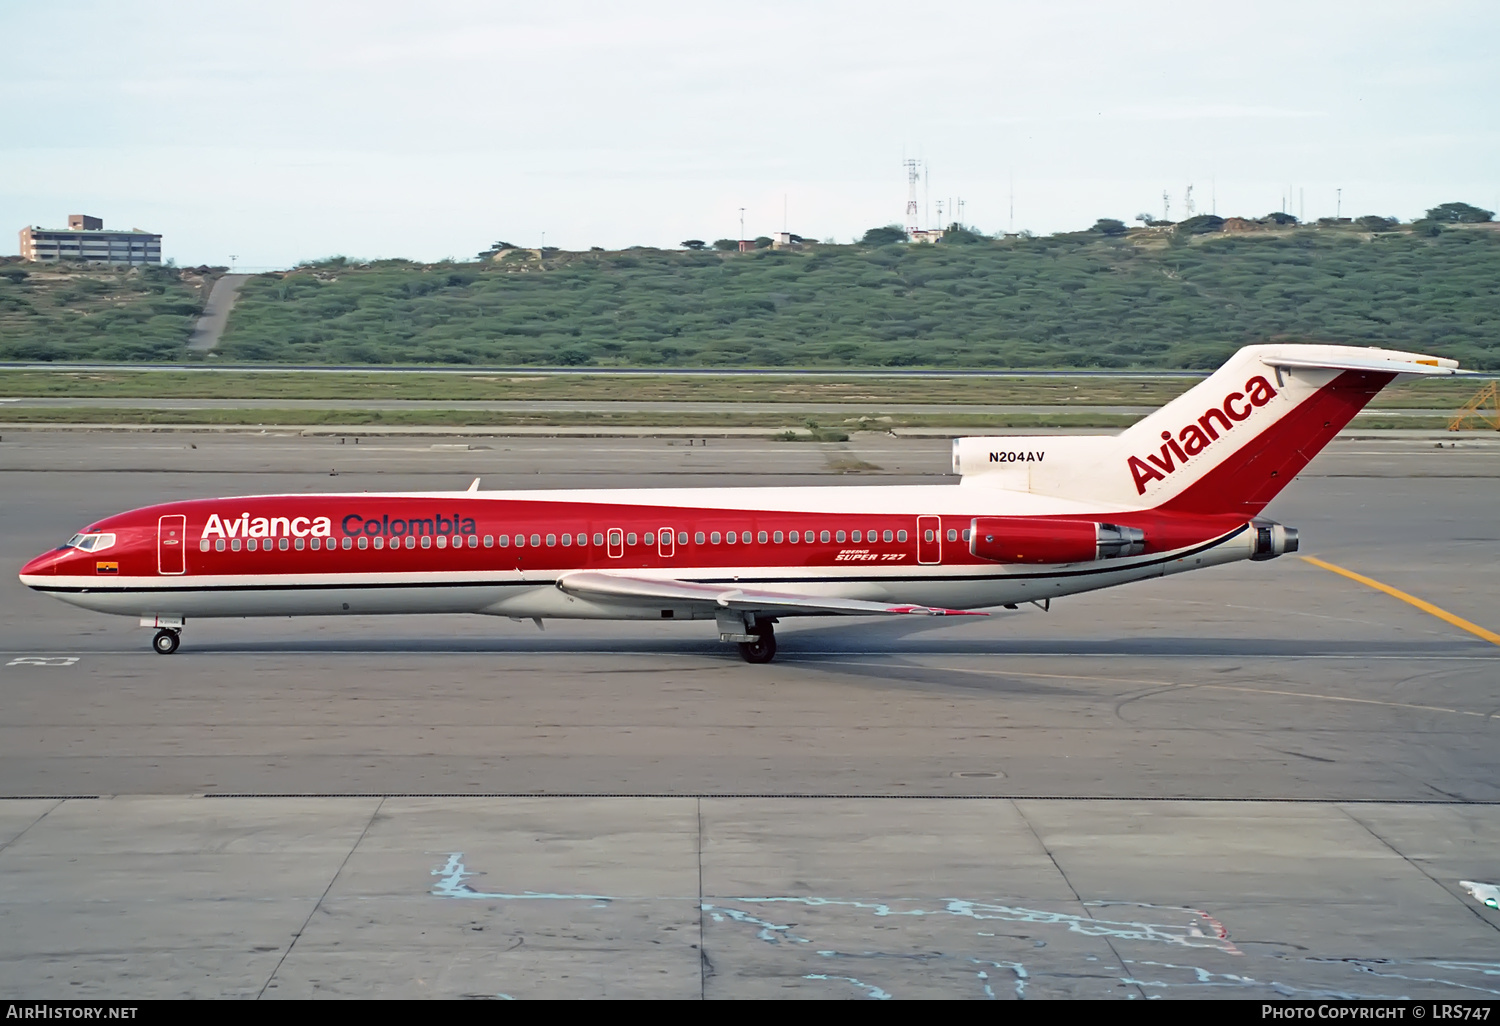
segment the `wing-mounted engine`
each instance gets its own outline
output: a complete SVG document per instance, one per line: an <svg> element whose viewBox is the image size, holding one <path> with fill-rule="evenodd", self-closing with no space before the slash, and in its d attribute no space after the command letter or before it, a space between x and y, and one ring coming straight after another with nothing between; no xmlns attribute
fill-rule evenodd
<svg viewBox="0 0 1500 1026"><path fill-rule="evenodd" d="M1055 564L1084 562L1141 554L1145 548L1145 533L1139 529L1100 522L1064 520L1040 517L980 517L971 522L970 552L978 558L1002 563Z"/></svg>

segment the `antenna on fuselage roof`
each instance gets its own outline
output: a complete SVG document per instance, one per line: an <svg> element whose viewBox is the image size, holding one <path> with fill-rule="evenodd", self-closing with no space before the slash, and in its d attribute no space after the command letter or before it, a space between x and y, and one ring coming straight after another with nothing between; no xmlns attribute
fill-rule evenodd
<svg viewBox="0 0 1500 1026"><path fill-rule="evenodd" d="M467 490L469 492L476 492L479 490L480 478L476 477L471 483Z"/></svg>

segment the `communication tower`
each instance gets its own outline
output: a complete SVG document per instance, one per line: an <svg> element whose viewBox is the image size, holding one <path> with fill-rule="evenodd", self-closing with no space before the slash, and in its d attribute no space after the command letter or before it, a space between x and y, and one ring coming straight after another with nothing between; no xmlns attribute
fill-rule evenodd
<svg viewBox="0 0 1500 1026"><path fill-rule="evenodd" d="M1193 197L1193 184L1188 184L1185 191L1185 199L1184 204L1186 216L1190 218L1194 215L1195 207Z"/></svg>
<svg viewBox="0 0 1500 1026"><path fill-rule="evenodd" d="M1170 221L1170 199L1168 191L1164 190L1162 197L1163 201L1163 221Z"/></svg>
<svg viewBox="0 0 1500 1026"><path fill-rule="evenodd" d="M908 200L906 206L906 228L909 233L914 233L919 230L919 211L917 197L917 183L921 176L918 168L920 163L915 159L907 159L903 162L907 172L908 184Z"/></svg>

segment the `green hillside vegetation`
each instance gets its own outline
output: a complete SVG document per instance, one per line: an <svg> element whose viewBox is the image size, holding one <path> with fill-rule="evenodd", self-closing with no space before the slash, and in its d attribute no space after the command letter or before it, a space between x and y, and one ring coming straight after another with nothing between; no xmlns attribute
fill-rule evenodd
<svg viewBox="0 0 1500 1026"><path fill-rule="evenodd" d="M80 360L127 361L170 361L183 359L183 350L218 269L132 268L22 263L14 259L0 262L0 359L35 361Z"/></svg>
<svg viewBox="0 0 1500 1026"><path fill-rule="evenodd" d="M1469 366L1500 367L1500 233L1479 226L1426 233L1303 228L1238 235L1137 231L1125 237L1091 233L1030 239L976 240L968 245L827 246L735 253L653 250L549 255L487 264L417 265L393 261L358 266L336 261L246 283L221 346L223 359L292 362L387 362L629 366L1213 367L1239 345L1277 339L1390 345L1456 357Z"/></svg>
<svg viewBox="0 0 1500 1026"><path fill-rule="evenodd" d="M955 233L938 246L888 243L729 252L711 249L568 252L511 249L483 262L425 265L397 260L358 264L340 257L247 281L214 359L225 362L686 367L1211 368L1241 344L1280 340L1392 346L1456 357L1472 368L1500 369L1500 230L1444 214L1401 227L1382 217L1325 226L1266 225L1231 234L1208 222L1125 230L1112 220L1091 231L1034 238ZM67 284L47 281L51 269L11 264L0 267L0 360L185 360L184 343L202 298L187 275L174 270L69 275Z"/></svg>

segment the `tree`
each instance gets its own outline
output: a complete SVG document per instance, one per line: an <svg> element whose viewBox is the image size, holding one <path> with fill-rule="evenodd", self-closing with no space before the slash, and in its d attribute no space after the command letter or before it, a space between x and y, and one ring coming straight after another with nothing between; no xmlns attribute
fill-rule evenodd
<svg viewBox="0 0 1500 1026"><path fill-rule="evenodd" d="M1296 217L1285 212L1278 211L1267 214L1263 220L1267 220L1279 225L1284 226L1295 225L1299 223Z"/></svg>
<svg viewBox="0 0 1500 1026"><path fill-rule="evenodd" d="M1449 202L1429 209L1426 216L1428 220L1446 223L1480 223L1492 221L1495 213L1461 202Z"/></svg>
<svg viewBox="0 0 1500 1026"><path fill-rule="evenodd" d="M1354 223L1358 226L1370 231L1386 231L1394 228L1400 223L1396 217L1384 217L1376 215L1366 215L1356 219Z"/></svg>
<svg viewBox="0 0 1500 1026"><path fill-rule="evenodd" d="M1125 235L1129 230L1127 225L1122 221L1111 218L1099 218L1093 226L1090 231L1109 236L1118 236Z"/></svg>
<svg viewBox="0 0 1500 1026"><path fill-rule="evenodd" d="M966 245L976 244L989 241L984 235L955 222L948 226L942 240L943 244Z"/></svg>
<svg viewBox="0 0 1500 1026"><path fill-rule="evenodd" d="M702 240L694 239L691 239L680 242L682 248L693 251L699 251L706 248L706 243Z"/></svg>
<svg viewBox="0 0 1500 1026"><path fill-rule="evenodd" d="M755 237L754 244L754 248L759 249L770 248L774 242L772 238L765 236Z"/></svg>
<svg viewBox="0 0 1500 1026"><path fill-rule="evenodd" d="M725 252L738 250L740 244L735 240L723 238L716 240L713 244L713 248L718 251Z"/></svg>
<svg viewBox="0 0 1500 1026"><path fill-rule="evenodd" d="M1177 231L1186 234L1207 234L1222 230L1224 219L1212 214L1204 214L1185 219L1177 224Z"/></svg>
<svg viewBox="0 0 1500 1026"><path fill-rule="evenodd" d="M908 236L905 230L898 225L891 224L882 227L872 228L866 231L860 241L862 245L873 246L883 246L907 241Z"/></svg>

